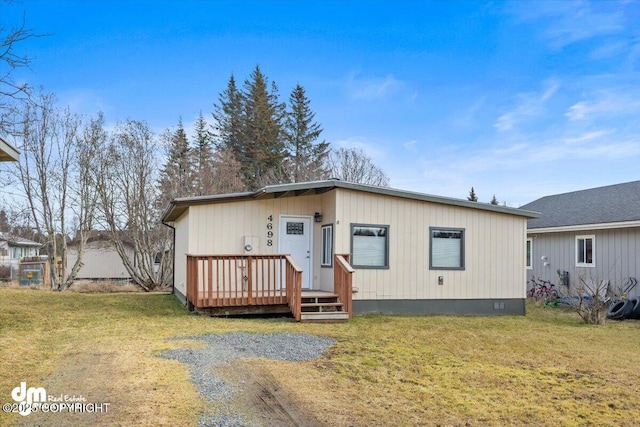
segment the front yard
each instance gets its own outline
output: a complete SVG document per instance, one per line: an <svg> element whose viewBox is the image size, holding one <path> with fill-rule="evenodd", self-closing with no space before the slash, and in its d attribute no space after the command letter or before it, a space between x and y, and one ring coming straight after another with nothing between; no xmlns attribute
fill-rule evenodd
<svg viewBox="0 0 640 427"><path fill-rule="evenodd" d="M224 369L227 373L251 371L274 380L303 413L325 425L363 426L410 425L564 425L633 426L640 418L640 321L609 322L604 326L586 326L575 314L530 305L527 317L399 317L377 316L357 317L345 324L299 324L286 319L220 319L190 314L169 294L82 294L0 288L0 404L12 403L11 391L25 381L28 387L44 387L49 396L83 398L86 402L109 403L107 413L35 413L25 416L0 412L0 425L52 425L195 426L208 405L190 381L188 367L178 362L157 356L167 350L202 345L196 342L168 338L237 331L254 333L301 332L330 337L338 342L317 359L301 362L246 359Z"/></svg>

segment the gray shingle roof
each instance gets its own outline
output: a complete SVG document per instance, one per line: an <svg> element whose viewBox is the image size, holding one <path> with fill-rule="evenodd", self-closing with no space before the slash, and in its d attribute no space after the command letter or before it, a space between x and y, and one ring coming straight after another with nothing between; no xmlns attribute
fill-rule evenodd
<svg viewBox="0 0 640 427"><path fill-rule="evenodd" d="M640 181L625 183L554 195L544 197L522 206L521 209L537 211L542 213L541 217L528 220L528 229L568 226L590 224L597 224L632 221L640 220Z"/></svg>

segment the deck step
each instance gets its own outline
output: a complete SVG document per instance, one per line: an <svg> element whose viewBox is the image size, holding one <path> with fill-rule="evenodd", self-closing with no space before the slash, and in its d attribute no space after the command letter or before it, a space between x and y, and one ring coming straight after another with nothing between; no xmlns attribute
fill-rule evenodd
<svg viewBox="0 0 640 427"><path fill-rule="evenodd" d="M302 308L303 307L314 307L329 306L333 306L338 307L344 305L340 302L321 302L319 303L301 303Z"/></svg>
<svg viewBox="0 0 640 427"><path fill-rule="evenodd" d="M304 291L301 295L301 316L300 320L303 322L343 322L349 320L350 314L344 311L344 306L337 294L331 292L317 291Z"/></svg>
<svg viewBox="0 0 640 427"><path fill-rule="evenodd" d="M349 313L341 311L336 311L332 312L305 312L301 313L301 321L313 322L314 321L324 322L333 321L347 321L349 318Z"/></svg>

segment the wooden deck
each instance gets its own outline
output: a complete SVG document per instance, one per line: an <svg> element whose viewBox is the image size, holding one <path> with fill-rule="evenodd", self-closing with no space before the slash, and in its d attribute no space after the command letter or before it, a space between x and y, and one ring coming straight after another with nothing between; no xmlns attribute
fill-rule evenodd
<svg viewBox="0 0 640 427"><path fill-rule="evenodd" d="M343 256L336 255L334 282L334 292L326 292L318 290L303 290L301 286L302 271L291 257L286 255L187 255L187 298L189 309L203 311L213 315L259 314L290 312L297 321L342 321L350 319L351 295L351 277L353 270Z"/></svg>

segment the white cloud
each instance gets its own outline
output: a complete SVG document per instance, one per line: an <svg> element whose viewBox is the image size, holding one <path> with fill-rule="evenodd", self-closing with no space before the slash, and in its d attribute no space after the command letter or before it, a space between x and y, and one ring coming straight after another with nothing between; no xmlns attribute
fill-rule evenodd
<svg viewBox="0 0 640 427"><path fill-rule="evenodd" d="M106 104L104 99L100 91L93 89L86 89L80 88L78 89L69 90L59 92L58 96L59 102L58 104L68 106L71 112L86 115L94 115L100 112L106 113L114 109L110 105Z"/></svg>
<svg viewBox="0 0 640 427"><path fill-rule="evenodd" d="M529 118L540 116L544 112L545 103L551 100L560 87L560 84L554 79L548 79L544 84L545 88L540 92L521 93L516 96L517 104L514 109L500 116L493 125L500 132L506 132L514 129L517 124Z"/></svg>
<svg viewBox="0 0 640 427"><path fill-rule="evenodd" d="M579 41L618 34L625 28L625 21L624 4L616 2L593 2L585 1L563 2L558 1L554 2L516 2L511 4L510 11L519 18L525 21L543 21L544 28L541 33L542 37L547 40L550 46L555 49L561 49Z"/></svg>
<svg viewBox="0 0 640 427"><path fill-rule="evenodd" d="M592 59L597 60L608 59L620 55L627 53L631 49L627 41L611 39L607 38L601 45L593 49L589 56Z"/></svg>
<svg viewBox="0 0 640 427"><path fill-rule="evenodd" d="M363 151L373 159L377 160L385 158L385 152L382 148L380 144L370 141L363 137L359 136L356 136L334 141L332 144L336 145L340 148L350 149L353 148L360 149Z"/></svg>
<svg viewBox="0 0 640 427"><path fill-rule="evenodd" d="M392 75L388 75L384 77L359 77L356 73L352 73L347 80L347 91L350 97L350 98L358 100L375 100L387 97L395 93L402 88L403 83Z"/></svg>
<svg viewBox="0 0 640 427"><path fill-rule="evenodd" d="M599 116L616 114L625 115L640 115L640 96L635 98L629 93L620 93L616 91L604 90L591 95L591 100L577 102L571 106L565 114L568 119L572 121L591 119Z"/></svg>
<svg viewBox="0 0 640 427"><path fill-rule="evenodd" d="M451 123L455 126L461 128L467 128L473 125L475 121L477 114L486 103L487 98L485 95L474 101L469 107L459 112L452 118Z"/></svg>
<svg viewBox="0 0 640 427"><path fill-rule="evenodd" d="M403 147L407 150L414 153L417 152L416 146L418 141L414 139L415 140L408 141L404 143L403 142Z"/></svg>

